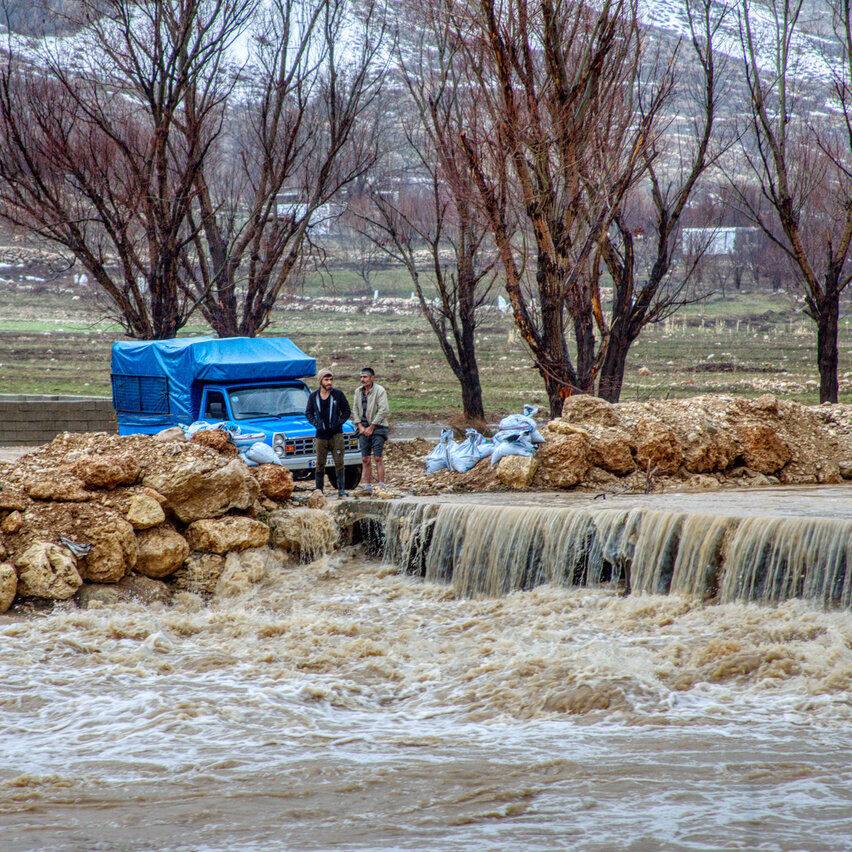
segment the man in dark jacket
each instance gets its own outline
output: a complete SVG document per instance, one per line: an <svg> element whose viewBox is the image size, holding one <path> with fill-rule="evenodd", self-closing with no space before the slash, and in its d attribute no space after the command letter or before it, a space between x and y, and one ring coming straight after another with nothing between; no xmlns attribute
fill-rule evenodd
<svg viewBox="0 0 852 852"><path fill-rule="evenodd" d="M316 488L321 492L324 487L325 467L329 450L331 451L336 473L339 497L345 497L344 438L342 428L351 415L350 406L344 393L333 387L333 373L329 370L324 370L319 373L319 388L310 395L305 412L307 418L316 430L316 467L315 476Z"/></svg>

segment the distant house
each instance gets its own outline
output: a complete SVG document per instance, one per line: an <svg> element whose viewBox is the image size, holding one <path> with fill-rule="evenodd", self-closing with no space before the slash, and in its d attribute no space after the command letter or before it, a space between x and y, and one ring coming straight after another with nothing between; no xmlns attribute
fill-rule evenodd
<svg viewBox="0 0 852 852"><path fill-rule="evenodd" d="M317 235L327 235L332 232L335 222L339 216L342 208L337 204L327 203L317 207L310 216L309 229ZM304 217L308 210L308 206L302 199L301 193L297 191L287 191L279 194L276 198L276 217L283 219L293 217L298 219Z"/></svg>
<svg viewBox="0 0 852 852"><path fill-rule="evenodd" d="M745 244L753 241L758 232L756 227L718 227L716 228L684 228L682 232L682 249L685 254L692 255L702 252L706 255L713 256L730 256L743 249Z"/></svg>

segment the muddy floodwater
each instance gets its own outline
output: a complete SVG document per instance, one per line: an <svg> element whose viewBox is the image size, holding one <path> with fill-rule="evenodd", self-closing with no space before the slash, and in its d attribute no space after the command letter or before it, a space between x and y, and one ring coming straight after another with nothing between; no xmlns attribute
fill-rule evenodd
<svg viewBox="0 0 852 852"><path fill-rule="evenodd" d="M451 587L400 575L347 548L329 558L278 572L241 598L207 604L185 593L172 608L132 606L0 617L0 728L4 740L0 778L0 844L4 849L481 848L660 849L843 849L852 846L852 615L791 601L772 607L741 603L706 606L680 595L622 597L612 590L546 586L500 598L470 600L456 597Z"/></svg>

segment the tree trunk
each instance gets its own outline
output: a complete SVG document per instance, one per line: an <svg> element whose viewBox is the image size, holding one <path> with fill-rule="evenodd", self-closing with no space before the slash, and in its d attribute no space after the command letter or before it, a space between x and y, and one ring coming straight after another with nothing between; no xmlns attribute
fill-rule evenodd
<svg viewBox="0 0 852 852"><path fill-rule="evenodd" d="M600 372L598 386L598 396L608 402L615 403L619 401L623 383L629 349L633 341L622 335L617 335L613 332L609 340L606 354Z"/></svg>
<svg viewBox="0 0 852 852"><path fill-rule="evenodd" d="M819 315L817 319L817 349L820 380L820 402L838 403L839 386L838 379L838 345L839 323L839 290L833 286L827 286L824 297L819 305Z"/></svg>
<svg viewBox="0 0 852 852"><path fill-rule="evenodd" d="M475 361L472 366L462 364L462 374L459 378L461 387L463 410L465 419L469 421L484 421L485 418L481 385L477 366Z"/></svg>

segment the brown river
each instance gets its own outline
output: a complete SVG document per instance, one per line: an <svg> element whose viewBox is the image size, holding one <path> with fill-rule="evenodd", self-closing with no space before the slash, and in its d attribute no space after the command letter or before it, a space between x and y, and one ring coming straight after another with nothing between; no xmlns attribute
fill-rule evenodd
<svg viewBox="0 0 852 852"><path fill-rule="evenodd" d="M548 849L852 849L852 615L791 601L773 607L739 603L705 606L679 595L622 597L609 590L545 586L492 599L457 599L451 587L402 576L350 548L310 565L285 568L240 598L206 604L186 593L171 607L119 607L0 617L0 729L4 738L0 782L0 848L17 849L141 850L313 848Z"/></svg>

